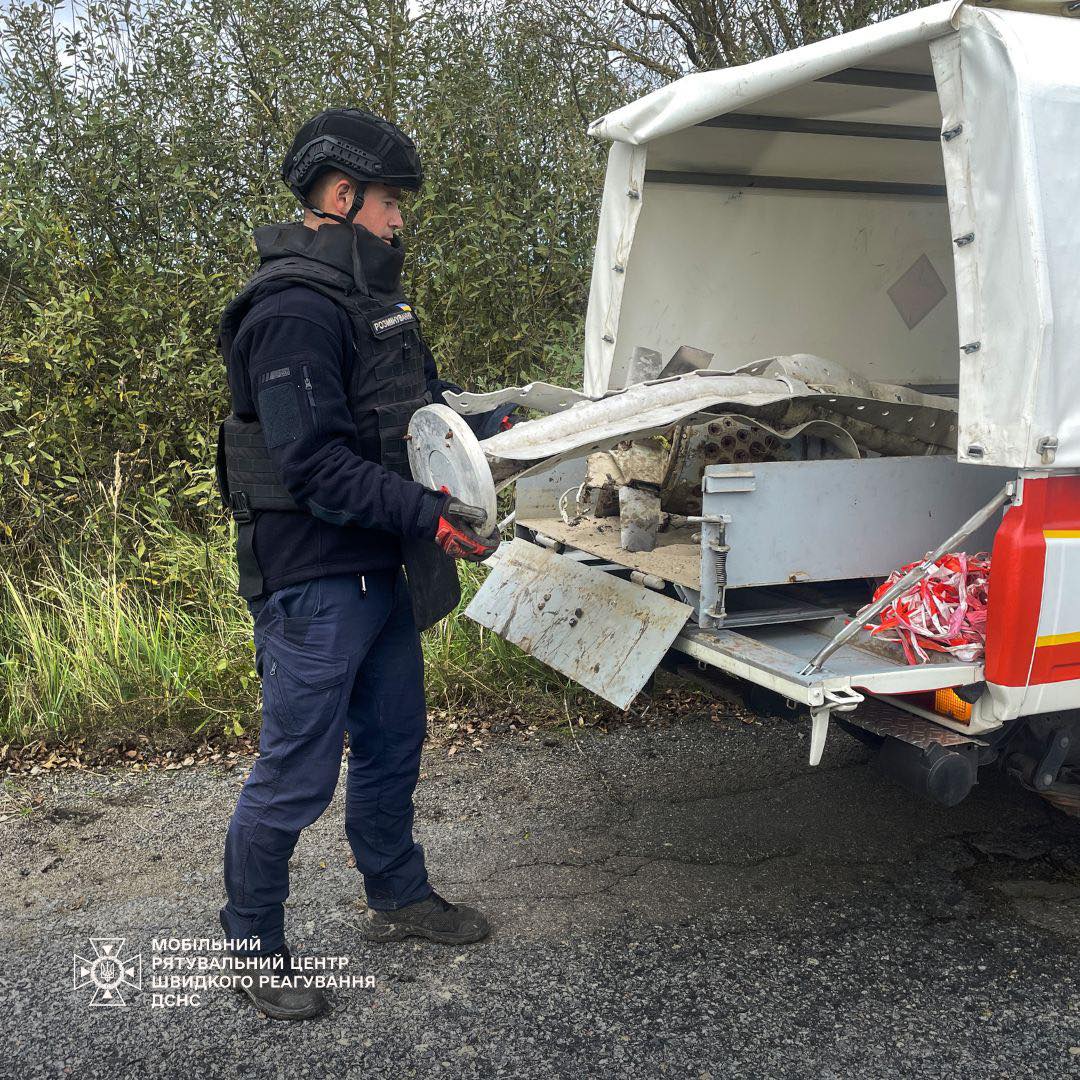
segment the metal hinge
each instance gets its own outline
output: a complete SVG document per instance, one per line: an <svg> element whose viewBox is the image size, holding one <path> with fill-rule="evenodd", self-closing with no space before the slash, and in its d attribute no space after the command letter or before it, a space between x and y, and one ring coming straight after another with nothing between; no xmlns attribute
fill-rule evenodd
<svg viewBox="0 0 1080 1080"><path fill-rule="evenodd" d="M820 763L828 734L829 722L832 712L850 712L865 700L865 696L850 688L841 687L831 690L826 690L824 695L825 701L821 706L811 707L811 742L809 764L814 767Z"/></svg>
<svg viewBox="0 0 1080 1080"><path fill-rule="evenodd" d="M1053 463L1055 459L1058 446L1058 441L1057 437L1049 436L1044 436L1037 441L1036 448L1037 453L1039 453L1042 463L1048 465Z"/></svg>

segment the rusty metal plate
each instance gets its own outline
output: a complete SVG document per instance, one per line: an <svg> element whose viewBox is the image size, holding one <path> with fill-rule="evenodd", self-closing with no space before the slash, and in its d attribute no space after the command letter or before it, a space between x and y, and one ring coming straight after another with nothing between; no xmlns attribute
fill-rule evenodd
<svg viewBox="0 0 1080 1080"><path fill-rule="evenodd" d="M517 538L500 550L496 565L468 606L464 614L615 705L625 709L638 694L693 612L687 605Z"/></svg>

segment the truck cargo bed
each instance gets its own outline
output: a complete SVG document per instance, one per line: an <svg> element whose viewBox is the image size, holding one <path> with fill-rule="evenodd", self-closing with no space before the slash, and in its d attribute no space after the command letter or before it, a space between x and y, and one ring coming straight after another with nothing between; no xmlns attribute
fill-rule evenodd
<svg viewBox="0 0 1080 1080"><path fill-rule="evenodd" d="M858 641L840 649L828 659L825 668L810 675L799 674L809 661L847 621L843 616L815 621L734 629L706 630L687 625L672 647L715 668L766 687L792 700L811 706L824 704L828 693L848 690L865 691L876 694L900 694L977 682L983 678L982 665L948 660L914 666L907 664L899 653L891 657L873 643Z"/></svg>

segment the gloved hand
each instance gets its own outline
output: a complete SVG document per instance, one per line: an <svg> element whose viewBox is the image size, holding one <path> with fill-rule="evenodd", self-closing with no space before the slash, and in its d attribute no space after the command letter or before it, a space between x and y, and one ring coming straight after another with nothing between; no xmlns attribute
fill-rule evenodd
<svg viewBox="0 0 1080 1080"><path fill-rule="evenodd" d="M510 403L489 412L477 415L473 418L465 417L479 440L484 440L513 427L520 417L515 415L518 405Z"/></svg>
<svg viewBox="0 0 1080 1080"><path fill-rule="evenodd" d="M453 558L474 562L481 562L490 556L500 546L500 538L497 531L486 537L479 534L474 527L484 521L485 515L483 510L451 497L438 523L435 540L444 551Z"/></svg>

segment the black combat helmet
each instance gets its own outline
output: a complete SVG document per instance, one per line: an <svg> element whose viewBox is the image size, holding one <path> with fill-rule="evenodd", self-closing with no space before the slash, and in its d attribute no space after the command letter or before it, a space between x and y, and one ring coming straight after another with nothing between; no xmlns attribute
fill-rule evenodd
<svg viewBox="0 0 1080 1080"><path fill-rule="evenodd" d="M327 109L307 121L298 131L282 163L281 174L283 180L305 207L321 216L338 217L320 211L308 201L307 195L317 178L328 169L337 169L363 184L374 182L415 191L423 184L422 166L414 144L396 125L360 109ZM361 186L346 220L351 221L362 205L363 197Z"/></svg>

